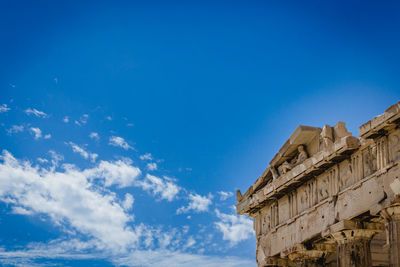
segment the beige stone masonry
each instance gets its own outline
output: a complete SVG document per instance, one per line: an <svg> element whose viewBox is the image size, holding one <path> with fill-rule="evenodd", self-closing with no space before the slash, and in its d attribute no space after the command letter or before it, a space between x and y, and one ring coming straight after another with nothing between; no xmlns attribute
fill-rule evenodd
<svg viewBox="0 0 400 267"><path fill-rule="evenodd" d="M325 125L321 128L306 126L299 126L288 139L253 185L243 195L238 189L236 210L238 214L253 217L257 243L256 252L256 259L259 267L272 266L387 266L400 267L400 102L390 107L382 114L362 125L359 129L359 139L353 136L347 131L344 122L339 122L333 126Z"/></svg>

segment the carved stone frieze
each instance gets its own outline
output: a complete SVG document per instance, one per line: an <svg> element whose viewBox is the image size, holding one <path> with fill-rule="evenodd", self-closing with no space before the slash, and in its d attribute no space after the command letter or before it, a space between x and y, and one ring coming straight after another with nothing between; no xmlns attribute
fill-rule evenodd
<svg viewBox="0 0 400 267"><path fill-rule="evenodd" d="M398 129L394 131L389 135L389 141L390 155L391 161L398 161L400 158L400 129Z"/></svg>
<svg viewBox="0 0 400 267"><path fill-rule="evenodd" d="M363 161L364 166L363 168L365 177L366 176L368 176L375 172L377 169L377 157L376 146L377 145L373 144L372 145L363 150Z"/></svg>
<svg viewBox="0 0 400 267"><path fill-rule="evenodd" d="M400 203L400 103L388 108L384 113L361 126L359 130L360 139L352 136L347 130L343 121L333 126L326 125L322 128L303 126L299 126L271 161L267 169L243 195L238 190L237 197L238 203L236 207L238 214L254 217L254 228L257 240L256 259L259 267L270 266L400 266L400 209L397 203ZM386 236L382 232L386 228Z"/></svg>
<svg viewBox="0 0 400 267"><path fill-rule="evenodd" d="M353 184L352 166L351 162L349 160L345 160L339 164L339 186L340 190L342 190L348 187Z"/></svg>

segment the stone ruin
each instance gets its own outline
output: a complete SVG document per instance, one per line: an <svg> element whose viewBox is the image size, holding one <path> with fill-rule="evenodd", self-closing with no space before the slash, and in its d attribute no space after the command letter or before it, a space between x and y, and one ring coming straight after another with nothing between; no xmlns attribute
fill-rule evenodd
<svg viewBox="0 0 400 267"><path fill-rule="evenodd" d="M252 217L257 241L256 258L259 267L270 266L338 266L342 267L353 266L391 266L400 267L400 102L388 108L385 112L362 125L359 129L359 140L346 130L345 123L339 122L334 126L325 125L322 129L317 127L299 126L274 157L264 172L243 195L238 189L236 210L238 214Z"/></svg>

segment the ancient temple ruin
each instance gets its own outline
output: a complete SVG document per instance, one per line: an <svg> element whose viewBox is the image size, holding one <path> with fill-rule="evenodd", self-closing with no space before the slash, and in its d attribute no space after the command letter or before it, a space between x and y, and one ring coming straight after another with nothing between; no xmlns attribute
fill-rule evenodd
<svg viewBox="0 0 400 267"><path fill-rule="evenodd" d="M238 214L252 216L257 241L256 258L259 267L270 266L338 266L342 267L353 266L393 266L400 267L400 102L388 108L385 112L362 125L359 129L359 138L354 137L347 131L344 122L339 122L333 126L326 125L322 128L305 126L299 126L274 157L264 172L243 195L238 190L236 210Z"/></svg>

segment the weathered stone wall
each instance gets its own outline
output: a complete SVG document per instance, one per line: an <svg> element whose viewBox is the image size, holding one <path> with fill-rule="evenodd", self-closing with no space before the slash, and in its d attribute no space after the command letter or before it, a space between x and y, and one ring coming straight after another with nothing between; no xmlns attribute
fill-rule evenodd
<svg viewBox="0 0 400 267"><path fill-rule="evenodd" d="M332 127L326 125L322 128L299 126L273 159L266 170L243 196L238 192L237 212L253 217L257 243L256 257L259 266L386 266L400 266L400 230L400 216L394 207L400 206L400 104L396 104L388 109L385 113L373 119L360 127L359 140L346 131L344 123L340 122Z"/></svg>

